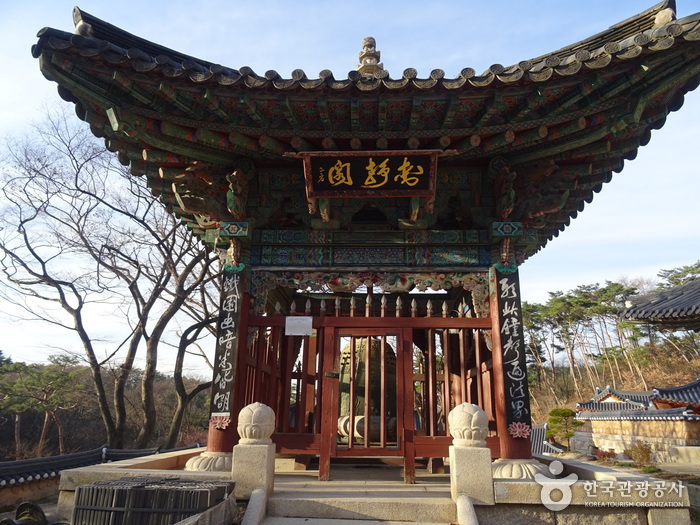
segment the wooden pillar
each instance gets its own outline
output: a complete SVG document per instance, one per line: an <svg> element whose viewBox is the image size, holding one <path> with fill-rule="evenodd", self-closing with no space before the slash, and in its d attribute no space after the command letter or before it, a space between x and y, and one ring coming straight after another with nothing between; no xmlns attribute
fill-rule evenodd
<svg viewBox="0 0 700 525"><path fill-rule="evenodd" d="M492 267L489 274L492 327L492 350L496 420L502 458L519 459L527 459L532 457L530 444L531 420L527 376L519 283L517 268L508 274Z"/></svg>
<svg viewBox="0 0 700 525"><path fill-rule="evenodd" d="M248 317L241 312L249 307L244 298L249 297L244 292L244 273L241 268L233 268L227 265L222 273L221 280L221 296L219 318L217 328L217 337L210 405L210 418L206 451L231 453L238 438L235 421L238 415L234 410L234 392L235 382L245 378L236 377L237 364L241 339L244 347L246 327L240 322Z"/></svg>

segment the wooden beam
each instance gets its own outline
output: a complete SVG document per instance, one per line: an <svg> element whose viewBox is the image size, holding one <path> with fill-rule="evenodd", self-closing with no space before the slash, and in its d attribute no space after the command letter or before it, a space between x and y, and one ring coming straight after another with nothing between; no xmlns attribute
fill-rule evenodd
<svg viewBox="0 0 700 525"><path fill-rule="evenodd" d="M412 100L412 106L411 113L410 117L409 130L415 130L421 115L421 108L420 110L421 102L421 97L415 95Z"/></svg>
<svg viewBox="0 0 700 525"><path fill-rule="evenodd" d="M350 120L352 133L355 133L359 131L360 125L360 102L358 96L352 96L350 103L350 110L351 116Z"/></svg>
<svg viewBox="0 0 700 525"><path fill-rule="evenodd" d="M456 113L456 108L459 104L459 97L453 94L450 98L448 106L444 116L443 121L441 125L441 129L445 130L451 128L454 117Z"/></svg>
<svg viewBox="0 0 700 525"><path fill-rule="evenodd" d="M247 94L239 97L239 104L244 110L249 117L261 127L267 127L267 120L264 115L263 111L260 108L256 101L252 99Z"/></svg>
<svg viewBox="0 0 700 525"><path fill-rule="evenodd" d="M381 133L386 130L386 122L387 116L386 114L388 102L386 98L382 98L379 102L378 115L378 129Z"/></svg>
<svg viewBox="0 0 700 525"><path fill-rule="evenodd" d="M502 102L502 94L498 91L496 91L488 104L489 105L485 105L485 109L478 115L478 119L472 123L472 127L476 128L483 127L488 120L494 115L503 109Z"/></svg>
<svg viewBox="0 0 700 525"><path fill-rule="evenodd" d="M161 81L158 87L157 93L165 100L174 106L190 115L194 115L195 114L192 100L186 95L181 93L165 81Z"/></svg>
<svg viewBox="0 0 700 525"><path fill-rule="evenodd" d="M289 97L285 97L284 103L282 106L284 115L288 122L291 126L295 130L299 128L299 123L296 117Z"/></svg>
<svg viewBox="0 0 700 525"><path fill-rule="evenodd" d="M224 104L220 101L219 97L216 96L211 89L206 89L206 90L201 100L205 103L205 107L207 108L209 112L217 116L226 120L231 120L230 115Z"/></svg>
<svg viewBox="0 0 700 525"><path fill-rule="evenodd" d="M332 128L327 106L327 100L325 96L319 96L317 99L317 106L319 113L319 115L325 131L330 132Z"/></svg>

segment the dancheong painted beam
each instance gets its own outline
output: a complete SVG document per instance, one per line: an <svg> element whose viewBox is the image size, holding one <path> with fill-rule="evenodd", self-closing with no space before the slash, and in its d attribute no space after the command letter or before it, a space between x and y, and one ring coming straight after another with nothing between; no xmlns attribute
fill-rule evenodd
<svg viewBox="0 0 700 525"><path fill-rule="evenodd" d="M253 217L258 229L348 229L362 208L377 208L379 201L367 195L362 202L349 203L342 197L307 202L301 157L309 152L367 152L378 165L385 151L439 150L435 195L380 202L388 229L489 231L493 222L511 222L520 229L511 246L519 263L561 232L603 186L663 124L669 113L681 107L685 93L697 87L700 70L700 28L697 14L676 20L673 2L666 1L599 34L543 56L507 67L495 64L479 75L469 67L450 80L438 69L423 80L410 68L395 80L377 63L374 42L365 42L362 64L346 78L338 79L327 69L314 79L297 69L288 80L271 70L262 77L248 68L233 69L191 57L136 37L77 9L74 13L76 34L45 28L33 50L46 77L57 82L61 96L75 103L78 113L136 175L146 175L153 190L208 243L227 244L226 226Z"/></svg>

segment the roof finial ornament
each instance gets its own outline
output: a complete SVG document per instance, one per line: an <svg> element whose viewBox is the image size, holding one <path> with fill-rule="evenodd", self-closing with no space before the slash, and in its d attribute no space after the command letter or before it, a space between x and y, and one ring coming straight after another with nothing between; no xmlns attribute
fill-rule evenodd
<svg viewBox="0 0 700 525"><path fill-rule="evenodd" d="M74 33L77 35L81 35L87 37L93 37L93 29L91 25L84 20L82 13L78 7L74 7L73 12L73 20L75 25L75 29Z"/></svg>
<svg viewBox="0 0 700 525"><path fill-rule="evenodd" d="M373 78L376 70L384 70L383 64L379 62L381 54L380 52L376 50L376 40L372 37L365 37L362 42L362 50L359 54L359 59L360 63L356 68L364 78Z"/></svg>

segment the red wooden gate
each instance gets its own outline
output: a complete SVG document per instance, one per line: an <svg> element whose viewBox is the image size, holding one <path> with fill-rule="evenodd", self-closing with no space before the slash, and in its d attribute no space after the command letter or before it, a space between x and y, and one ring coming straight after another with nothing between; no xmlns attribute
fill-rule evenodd
<svg viewBox="0 0 700 525"><path fill-rule="evenodd" d="M312 318L313 333L309 336L289 336L284 333L286 316L249 316L247 351L239 353L234 400L234 414L250 402L259 401L275 408L277 429L273 436L279 454L310 455L319 457L319 479L329 480L333 457L403 457L405 482L415 482L415 458L438 458L447 456L451 442L447 420L448 411L464 401L479 404L489 415L491 432L487 442L495 458L500 456L495 420L492 358L487 342L491 327L491 318L448 317L445 305L440 316L433 316L432 301L412 301L409 316L405 316L399 299L390 310L385 295L380 308L373 309L369 295L363 308L357 308L357 299L354 295L349 301L334 300L330 309L327 301L308 299L304 313L291 311L289 315L305 315Z"/></svg>

